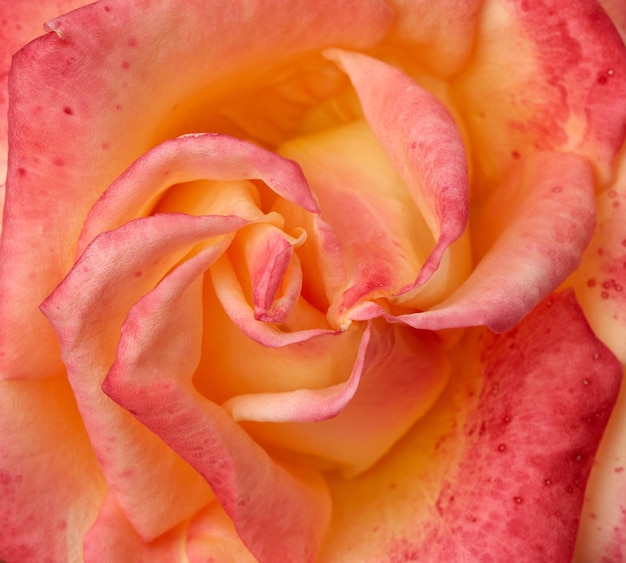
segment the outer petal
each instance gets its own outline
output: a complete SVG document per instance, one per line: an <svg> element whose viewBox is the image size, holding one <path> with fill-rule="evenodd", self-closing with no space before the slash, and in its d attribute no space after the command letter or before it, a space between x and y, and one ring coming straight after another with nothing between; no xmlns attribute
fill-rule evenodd
<svg viewBox="0 0 626 563"><path fill-rule="evenodd" d="M477 252L484 255L467 281L449 298L429 311L397 317L412 326L431 330L484 324L495 331L501 332L512 328L544 298L552 292L579 264L582 254L592 235L595 219L593 193L593 179L586 161L578 156L547 153L535 153L514 170L495 196L476 217L477 229ZM491 248L487 245L495 240Z"/></svg>
<svg viewBox="0 0 626 563"><path fill-rule="evenodd" d="M599 2L607 13L618 30L623 41L626 43L626 6L619 0L599 0Z"/></svg>
<svg viewBox="0 0 626 563"><path fill-rule="evenodd" d="M0 358L3 377L26 377L61 372L56 341L44 318L36 315L36 307L71 267L77 238L87 212L104 190L133 161L164 139L192 131L184 113L200 106L215 94L228 98L230 90L240 88L255 76L298 56L333 44L357 49L371 47L381 39L390 24L391 10L381 0L355 0L345 3L296 1L249 3L217 0L207 9L205 0L189 0L182 11L178 1L106 0L47 23L52 32L21 51L15 60L10 79L11 107L9 117L11 153L9 165L4 233L0 255L3 268L0 279L3 354ZM194 129L210 127L212 115L192 120Z"/></svg>
<svg viewBox="0 0 626 563"><path fill-rule="evenodd" d="M597 195L596 199L597 213L597 226L590 244L584 253L580 267L567 282L574 286L577 296L590 323L596 333L612 350L622 362L626 364L626 280L626 148L622 154L616 181L612 186Z"/></svg>
<svg viewBox="0 0 626 563"><path fill-rule="evenodd" d="M463 109L471 135L476 177L474 198L482 198L497 187L518 158L536 150L572 150L588 157L603 180L610 179L612 162L623 141L626 124L626 49L612 23L594 0L487 0L481 7L481 20L476 37L473 61L459 78L454 87L459 106Z"/></svg>
<svg viewBox="0 0 626 563"><path fill-rule="evenodd" d="M514 330L502 335L491 335L485 330L470 330L462 345L454 352L452 379L440 401L376 468L351 482L332 479L334 518L321 561L472 561L571 562L586 479L620 385L621 367L610 351L595 338L570 292L552 297L538 307Z"/></svg>
<svg viewBox="0 0 626 563"><path fill-rule="evenodd" d="M119 229L100 235L86 251L65 280L45 302L42 309L58 334L68 377L73 388L82 417L108 483L128 518L143 539L150 540L190 515L211 498L211 493L201 477L158 439L103 394L100 387L114 359L120 328L132 304L142 295L149 290L198 243L213 238L214 243L199 256L212 260L223 251L229 240L228 234L246 223L237 217L194 217L182 215L158 215L132 222Z"/></svg>
<svg viewBox="0 0 626 563"><path fill-rule="evenodd" d="M10 0L4 0L0 5L0 36L2 40L0 44L0 186L4 185L6 170L7 156L8 126L7 121L8 95L7 86L9 69L13 55L28 42L44 33L43 24L50 19L86 4L88 0L53 0L45 2L38 0L25 0L18 2L10 2ZM3 194L0 193L0 202L3 201ZM0 204L0 217L3 206Z"/></svg>
<svg viewBox="0 0 626 563"><path fill-rule="evenodd" d="M61 561L80 561L82 538L97 515L97 510L105 495L106 487L80 418L72 392L66 380L59 377L31 382L21 381L1 381L0 387L0 560L8 562L39 563L46 560Z"/></svg>
<svg viewBox="0 0 626 563"><path fill-rule="evenodd" d="M330 506L322 480L313 473L297 478L274 462L222 409L196 392L192 386L193 364L197 362L200 351L198 330L194 331L196 338L190 339L184 329L190 319L195 317L197 329L201 320L198 304L201 287L198 271L204 257L200 254L182 265L133 307L124 325L116 361L103 385L105 392L167 443L202 474L233 521L240 536L252 553L262 561L312 561L329 519ZM191 365L181 365L181 358L191 358Z"/></svg>
<svg viewBox="0 0 626 563"><path fill-rule="evenodd" d="M388 0L395 10L396 16L388 41L399 42L402 46L402 54L418 61L436 75L446 77L452 76L464 67L471 53L480 4L480 0L472 0L461 2L454 0L440 0L435 4L428 0Z"/></svg>

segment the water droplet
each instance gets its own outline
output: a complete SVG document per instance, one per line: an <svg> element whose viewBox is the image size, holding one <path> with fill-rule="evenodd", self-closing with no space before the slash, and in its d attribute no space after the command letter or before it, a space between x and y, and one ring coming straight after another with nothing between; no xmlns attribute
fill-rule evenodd
<svg viewBox="0 0 626 563"><path fill-rule="evenodd" d="M605 281L602 285L605 289L609 289L611 287L611 283L609 281Z"/></svg>
<svg viewBox="0 0 626 563"><path fill-rule="evenodd" d="M590 383L588 379L587 380L586 378L582 380L583 385L589 385L589 383Z"/></svg>
<svg viewBox="0 0 626 563"><path fill-rule="evenodd" d="M560 186L555 186L551 188L551 192L555 193L559 193L563 191L562 187Z"/></svg>
<svg viewBox="0 0 626 563"><path fill-rule="evenodd" d="M498 384L493 384L492 387L491 392L494 396L495 395L497 394L499 389Z"/></svg>
<svg viewBox="0 0 626 563"><path fill-rule="evenodd" d="M545 483L546 486L551 486L552 482L550 479L545 479L544 483Z"/></svg>
<svg viewBox="0 0 626 563"><path fill-rule="evenodd" d="M598 360L600 358L600 354L598 353L594 353L593 355L593 359L596 360Z"/></svg>
<svg viewBox="0 0 626 563"><path fill-rule="evenodd" d="M515 496L513 500L518 504L521 504L523 501L522 497L517 496L516 498Z"/></svg>
<svg viewBox="0 0 626 563"><path fill-rule="evenodd" d="M609 293L605 291L604 290L601 294L601 298L606 300L607 299L609 298Z"/></svg>
<svg viewBox="0 0 626 563"><path fill-rule="evenodd" d="M614 70L612 69L608 69L607 71L607 75L612 76L614 75Z"/></svg>
<svg viewBox="0 0 626 563"><path fill-rule="evenodd" d="M502 452L505 451L506 447L506 445L504 444L500 444L498 447L498 451Z"/></svg>
<svg viewBox="0 0 626 563"><path fill-rule="evenodd" d="M590 278L587 283L588 287L594 287L597 283L595 279L594 278Z"/></svg>

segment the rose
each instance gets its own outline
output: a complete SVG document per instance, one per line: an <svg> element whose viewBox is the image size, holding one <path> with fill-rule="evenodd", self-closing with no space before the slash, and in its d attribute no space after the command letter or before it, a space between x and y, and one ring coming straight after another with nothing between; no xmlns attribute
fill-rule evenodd
<svg viewBox="0 0 626 563"><path fill-rule="evenodd" d="M549 7L501 2L472 5L359 2L357 10L303 2L284 4L278 16L261 3L189 3L181 14L180 5L102 2L48 23L49 34L17 54L10 81L9 168L2 249L3 389L2 447L3 531L0 556L8 560L177 559L183 549L190 560L256 557L262 560L391 560L521 559L566 560L571 557L585 481L619 384L619 365L587 327L570 293L557 294L538 306L575 268L594 228L593 187L607 198L623 128L624 48L603 12L585 2ZM303 169L255 144L222 136L177 136L202 131L234 133L297 160ZM466 152L471 157L473 218L464 236L466 218ZM571 282L584 292L580 277L604 272L589 254ZM13 38L20 17L32 24L41 8L36 5L4 23ZM618 355L621 348L608 336L606 311L595 318L594 327ZM614 245L614 234L602 227L611 216L599 205L599 240ZM36 307L50 294L42 307L60 342ZM476 267L468 272L470 238ZM585 310L594 322L595 303ZM137 127L127 125L142 110Z"/></svg>

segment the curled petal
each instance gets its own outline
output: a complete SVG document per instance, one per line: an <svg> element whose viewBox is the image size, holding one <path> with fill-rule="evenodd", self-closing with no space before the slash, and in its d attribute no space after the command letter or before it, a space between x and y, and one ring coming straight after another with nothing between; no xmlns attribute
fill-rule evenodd
<svg viewBox="0 0 626 563"><path fill-rule="evenodd" d="M501 188L476 218L477 250L484 255L467 281L445 301L426 312L399 316L398 318L414 327L432 330L464 326L474 326L483 324L497 332L509 330L556 288L579 264L582 254L592 235L595 221L593 190L593 180L588 163L578 156L549 153L537 153L522 162L522 166L513 171ZM486 241L497 241L489 248Z"/></svg>
<svg viewBox="0 0 626 563"><path fill-rule="evenodd" d="M339 50L329 50L327 56L337 61L346 71L356 90L369 125L420 210L436 241L436 245L415 280L406 290L426 282L438 267L444 252L465 230L469 212L467 163L465 150L460 134L452 117L443 105L432 95L420 87L398 69L365 55Z"/></svg>
<svg viewBox="0 0 626 563"><path fill-rule="evenodd" d="M150 540L191 514L211 498L211 492L199 475L129 414L101 393L101 385L114 359L120 328L132 304L149 290L197 244L213 238L213 244L198 255L210 261L224 251L233 231L247 223L238 217L195 217L183 215L158 215L134 221L116 230L100 235L88 248L67 277L41 307L59 336L63 358L82 418L106 479L130 522L144 540ZM146 499L151 499L155 504L146 504Z"/></svg>
<svg viewBox="0 0 626 563"><path fill-rule="evenodd" d="M234 523L238 533L250 551L263 562L290 559L304 561L312 560L328 522L330 506L322 481L314 472L301 474L297 477L273 461L219 406L200 395L191 385L192 377L200 352L201 311L198 306L202 288L199 270L206 266L206 258L199 254L179 267L134 305L125 321L116 360L103 385L104 392L134 416L188 462L203 476ZM189 339L186 329L191 319L194 337ZM181 365L181 358L190 358L190 363Z"/></svg>
<svg viewBox="0 0 626 563"><path fill-rule="evenodd" d="M256 179L262 180L279 195L315 213L319 211L317 204L298 165L248 142L222 135L198 134L167 141L145 154L117 179L93 207L82 230L78 249L79 253L99 233L116 228L132 219L145 214L157 198L170 186L202 179L229 181Z"/></svg>
<svg viewBox="0 0 626 563"><path fill-rule="evenodd" d="M512 331L496 336L483 329L470 329L453 354L451 381L441 398L390 454L369 472L349 482L330 477L334 515L322 560L389 561L418 558L427 561L571 561L586 484L597 448L616 399L621 380L621 365L605 346L593 335L571 291L552 296L539 306Z"/></svg>
<svg viewBox="0 0 626 563"><path fill-rule="evenodd" d="M73 265L77 239L90 208L113 181L135 160L165 139L200 130L216 130L205 110L217 96L225 99L273 68L331 45L361 50L373 47L385 36L394 14L382 0L353 0L343 3L284 0L273 4L215 0L208 10L205 0L189 0L182 11L177 0L162 0L143 10L140 2L109 0L92 4L48 22L50 33L26 46L15 56L10 76L9 142L12 148L8 169L2 245L0 249L0 284L2 328L0 363L2 377L45 377L62 371L55 335L36 308ZM26 10L26 0L17 7L6 4L8 28L15 23L12 16ZM64 8L66 1L43 4Z"/></svg>

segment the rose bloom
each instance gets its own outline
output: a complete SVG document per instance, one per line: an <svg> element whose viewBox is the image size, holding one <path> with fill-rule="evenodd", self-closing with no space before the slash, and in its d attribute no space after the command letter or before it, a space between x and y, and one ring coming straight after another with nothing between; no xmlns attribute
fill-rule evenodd
<svg viewBox="0 0 626 563"><path fill-rule="evenodd" d="M248 562L506 562L621 562L626 554L626 396L618 397L626 354L626 159L622 149L626 127L626 5L618 0L392 0L317 1L309 0L104 0L83 7L80 0L1 1L0 178L6 177L0 258L0 559L7 562Z"/></svg>

